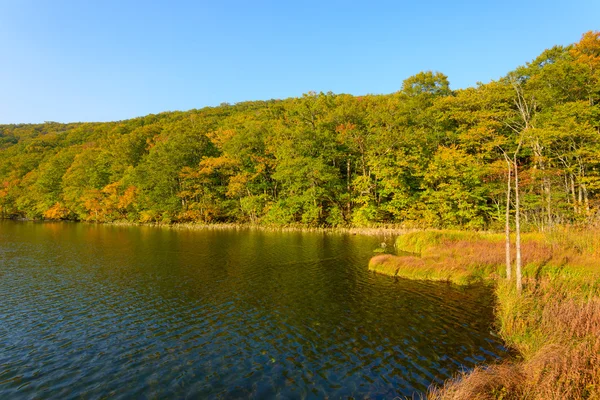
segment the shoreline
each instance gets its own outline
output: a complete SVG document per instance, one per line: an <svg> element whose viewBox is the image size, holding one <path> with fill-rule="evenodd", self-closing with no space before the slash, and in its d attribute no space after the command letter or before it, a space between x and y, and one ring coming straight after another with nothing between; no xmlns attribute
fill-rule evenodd
<svg viewBox="0 0 600 400"><path fill-rule="evenodd" d="M456 285L468 285L476 280L493 284L497 300L495 315L498 332L507 347L514 349L519 356L499 363L479 366L448 381L439 387L431 387L426 397L431 399L502 398L560 399L600 398L600 267L597 261L600 250L598 228L585 231L564 228L556 234L526 234L524 242L524 291L519 295L513 281L508 282L504 275L503 235L448 231L421 231L398 237L396 247L414 253L406 256L378 255L371 258L369 269L376 273L405 279L445 281Z"/></svg>
<svg viewBox="0 0 600 400"><path fill-rule="evenodd" d="M177 230L252 230L278 232L304 232L334 234L364 235L369 236L395 236L421 230L416 228L408 228L395 225L388 225L368 227L312 227L300 224L296 225L265 225L246 223L216 223L212 224L196 223L171 223L115 221L111 222L76 221L74 220L48 220L20 219L2 218L0 221L33 222L38 223L78 223L94 225L119 226L146 226Z"/></svg>

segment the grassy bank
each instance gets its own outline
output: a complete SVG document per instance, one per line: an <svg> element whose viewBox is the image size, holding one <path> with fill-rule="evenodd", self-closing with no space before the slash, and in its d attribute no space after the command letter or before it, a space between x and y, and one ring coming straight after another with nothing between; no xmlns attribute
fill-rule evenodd
<svg viewBox="0 0 600 400"><path fill-rule="evenodd" d="M525 234L523 239L524 273L524 291L519 296L514 287L514 282L506 282L504 275L504 238L502 234L442 231L413 232L399 237L396 244L397 249L414 253L406 256L378 255L370 261L370 270L390 275L414 279L431 279L463 284L478 280L494 283L498 301L496 310L498 330L505 342L521 354L518 359L495 365L480 367L449 382L440 388L433 388L427 396L433 399L565 399L600 399L600 229L559 228L547 233Z"/></svg>

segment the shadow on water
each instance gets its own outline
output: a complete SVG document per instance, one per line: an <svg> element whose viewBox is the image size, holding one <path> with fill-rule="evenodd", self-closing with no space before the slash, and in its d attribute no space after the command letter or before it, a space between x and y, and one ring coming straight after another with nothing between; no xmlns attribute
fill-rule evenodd
<svg viewBox="0 0 600 400"><path fill-rule="evenodd" d="M480 286L460 289L444 284L395 280L369 273L365 265L380 241L377 237L294 232L282 233L255 231L194 231L81 224L0 222L0 381L0 398L158 397L289 398L355 397L384 398L421 393L432 383L442 381L458 371L505 356L507 351L491 332L493 304L491 289Z"/></svg>

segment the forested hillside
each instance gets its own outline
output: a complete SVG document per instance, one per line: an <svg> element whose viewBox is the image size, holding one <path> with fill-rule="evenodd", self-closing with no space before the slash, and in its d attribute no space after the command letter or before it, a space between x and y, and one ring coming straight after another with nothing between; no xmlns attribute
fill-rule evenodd
<svg viewBox="0 0 600 400"><path fill-rule="evenodd" d="M396 224L423 227L499 228L504 224L508 166L518 164L522 217L529 227L542 228L551 224L597 220L600 204L600 32L588 32L574 45L549 49L532 61L496 81L463 90L451 90L445 74L425 71L405 80L396 94L359 96L309 93L300 98L242 103L182 112L170 112L117 122L96 123L0 125L0 205L3 217L142 222L227 222L321 226Z"/></svg>

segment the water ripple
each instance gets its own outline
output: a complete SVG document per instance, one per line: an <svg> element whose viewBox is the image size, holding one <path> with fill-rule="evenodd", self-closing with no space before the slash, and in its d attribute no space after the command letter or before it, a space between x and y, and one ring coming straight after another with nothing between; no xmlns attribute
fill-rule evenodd
<svg viewBox="0 0 600 400"><path fill-rule="evenodd" d="M194 398L332 398L347 397L390 398L422 392L433 382L441 382L461 369L502 357L507 352L491 333L493 299L488 287L458 289L442 284L394 280L368 273L366 263L380 239L316 234L247 232L192 232L76 224L0 223L0 368L0 398Z"/></svg>

